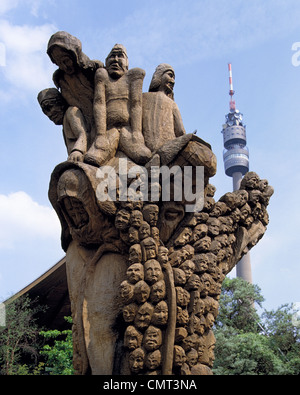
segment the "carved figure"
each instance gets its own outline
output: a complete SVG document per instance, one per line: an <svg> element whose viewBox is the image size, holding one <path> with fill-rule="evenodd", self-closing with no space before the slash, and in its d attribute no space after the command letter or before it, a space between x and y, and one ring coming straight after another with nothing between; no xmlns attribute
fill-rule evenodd
<svg viewBox="0 0 300 395"><path fill-rule="evenodd" d="M128 71L128 62L127 51L123 45L116 44L107 57L105 63L105 68L98 69L95 76L94 117L95 121L96 135L95 139L91 147L85 156L85 162L98 166L103 164L113 157L117 150L119 144L121 149L126 155L137 163L145 163L150 159L151 155L149 149L145 146L142 131L142 88L145 72L141 69L135 68ZM134 151L131 147L135 147Z"/></svg>
<svg viewBox="0 0 300 395"><path fill-rule="evenodd" d="M63 125L63 135L68 154L68 160L76 162L82 162L85 153L87 149L87 142L88 140L85 122L82 112L76 107L67 105L60 92L55 88L50 88L41 91L38 96L38 100L43 111L49 118L52 121L57 125Z"/></svg>
<svg viewBox="0 0 300 395"><path fill-rule="evenodd" d="M52 62L56 64L59 68L53 75L53 80L57 88L61 90L62 95L68 105L79 109L83 115L87 129L88 137L88 145L90 145L94 137L93 114L94 86L94 78L96 69L104 67L102 62L90 60L82 51L82 46L80 40L66 32L61 31L52 35L48 43L47 52Z"/></svg>
<svg viewBox="0 0 300 395"><path fill-rule="evenodd" d="M173 140L180 136L184 135L185 131L179 110L173 99L174 97L173 90L175 82L175 73L172 67L167 64L160 64L156 69L151 81L148 93L143 93L143 133L147 147L153 152L159 149L166 141Z"/></svg>

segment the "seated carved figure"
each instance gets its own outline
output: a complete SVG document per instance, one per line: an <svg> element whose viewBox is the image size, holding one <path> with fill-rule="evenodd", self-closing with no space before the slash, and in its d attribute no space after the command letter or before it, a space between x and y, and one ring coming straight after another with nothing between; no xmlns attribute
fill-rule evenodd
<svg viewBox="0 0 300 395"><path fill-rule="evenodd" d="M135 68L128 71L128 59L125 47L117 43L106 58L106 68L98 69L95 76L94 117L95 122L96 136L90 149L85 156L85 161L93 165L102 165L114 156L118 147L130 158L140 164L146 163L151 158L151 151L145 146L142 131L142 88L145 72L141 69Z"/></svg>
<svg viewBox="0 0 300 395"><path fill-rule="evenodd" d="M143 134L145 139L145 143L150 150L154 152L166 142L174 139L185 134L185 131L180 113L177 105L174 101L173 89L175 82L175 73L173 68L167 64L160 64L156 69L151 82L148 93L143 93Z"/></svg>

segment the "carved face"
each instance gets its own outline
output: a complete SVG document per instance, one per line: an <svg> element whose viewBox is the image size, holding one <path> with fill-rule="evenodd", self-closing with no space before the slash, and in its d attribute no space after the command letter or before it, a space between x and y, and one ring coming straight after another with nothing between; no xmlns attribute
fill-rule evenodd
<svg viewBox="0 0 300 395"><path fill-rule="evenodd" d="M63 203L64 209L68 216L71 221L71 225L76 229L79 229L86 225L89 221L89 217L81 201L75 198L71 197L66 197L68 198L64 198Z"/></svg>
<svg viewBox="0 0 300 395"><path fill-rule="evenodd" d="M134 227L131 226L128 231L128 240L130 244L134 244L139 243L139 235L138 230Z"/></svg>
<svg viewBox="0 0 300 395"><path fill-rule="evenodd" d="M183 348L179 346L174 346L174 360L173 360L175 368L176 367L182 367L186 360L186 357L185 352Z"/></svg>
<svg viewBox="0 0 300 395"><path fill-rule="evenodd" d="M158 250L158 258L157 258L160 263L162 266L163 267L168 261L168 249L164 247L159 247Z"/></svg>
<svg viewBox="0 0 300 395"><path fill-rule="evenodd" d="M125 322L131 322L134 320L136 313L138 309L138 307L136 304L132 303L131 304L124 306L123 311L123 317Z"/></svg>
<svg viewBox="0 0 300 395"><path fill-rule="evenodd" d="M159 326L164 325L167 323L168 317L168 307L166 302L165 301L161 301L155 306L152 318L152 323L155 325Z"/></svg>
<svg viewBox="0 0 300 395"><path fill-rule="evenodd" d="M128 282L126 280L122 282L120 286L120 292L121 298L122 298L124 302L128 302L132 300L134 295L134 290L133 285Z"/></svg>
<svg viewBox="0 0 300 395"><path fill-rule="evenodd" d="M244 179L245 186L250 189L254 189L258 186L259 178L254 172L254 174L248 173L248 174Z"/></svg>
<svg viewBox="0 0 300 395"><path fill-rule="evenodd" d="M138 228L140 227L143 220L143 214L138 210L133 210L131 214L130 221L131 226Z"/></svg>
<svg viewBox="0 0 300 395"><path fill-rule="evenodd" d="M162 342L162 335L161 330L153 326L149 326L146 331L144 337L144 346L147 351L152 351L157 349L161 346Z"/></svg>
<svg viewBox="0 0 300 395"><path fill-rule="evenodd" d="M195 274L192 274L189 279L186 286L187 286L187 289L192 290L197 290L202 284L199 276Z"/></svg>
<svg viewBox="0 0 300 395"><path fill-rule="evenodd" d="M143 249L143 257L144 261L151 260L157 257L157 245L154 239L150 237L148 237L143 240L142 240L141 244Z"/></svg>
<svg viewBox="0 0 300 395"><path fill-rule="evenodd" d="M168 70L162 75L161 84L159 90L164 92L167 96L171 94L172 94L175 83L175 74L173 70Z"/></svg>
<svg viewBox="0 0 300 395"><path fill-rule="evenodd" d="M128 226L129 225L130 213L126 210L122 209L117 212L115 220L115 225L117 229L121 230L125 230Z"/></svg>
<svg viewBox="0 0 300 395"><path fill-rule="evenodd" d="M63 71L67 74L70 75L74 74L76 70L76 63L74 59L74 58L70 52L58 46L54 46L51 52L51 56L55 64Z"/></svg>
<svg viewBox="0 0 300 395"><path fill-rule="evenodd" d="M193 273L195 269L195 263L191 260L187 260L180 265L180 269L184 271L186 276L187 281L189 278Z"/></svg>
<svg viewBox="0 0 300 395"><path fill-rule="evenodd" d="M53 98L45 99L42 101L41 106L43 113L53 122L57 125L62 125L65 112L65 106L63 102L57 97L58 98Z"/></svg>
<svg viewBox="0 0 300 395"><path fill-rule="evenodd" d="M234 192L237 194L238 198L239 206L242 206L247 203L248 199L248 192L244 190L239 190Z"/></svg>
<svg viewBox="0 0 300 395"><path fill-rule="evenodd" d="M170 237L180 222L183 218L185 213L184 205L177 202L171 202L165 202L164 203L161 209L161 215L160 234L161 240L164 242L168 241Z"/></svg>
<svg viewBox="0 0 300 395"><path fill-rule="evenodd" d="M130 353L129 358L129 365L131 372L138 374L143 368L144 366L144 360L145 354L143 350L144 349L138 348L136 349Z"/></svg>
<svg viewBox="0 0 300 395"><path fill-rule="evenodd" d="M144 303L148 300L150 293L150 288L146 282L141 280L135 285L134 289L134 293L135 299L139 304Z"/></svg>
<svg viewBox="0 0 300 395"><path fill-rule="evenodd" d="M138 311L134 322L136 326L140 329L144 329L148 327L151 321L152 316L153 312L154 309L152 305L148 303L144 303L139 309Z"/></svg>
<svg viewBox="0 0 300 395"><path fill-rule="evenodd" d="M152 284L162 279L163 277L163 275L161 267L158 261L151 259L152 260L148 260L145 264L145 280L151 284Z"/></svg>
<svg viewBox="0 0 300 395"><path fill-rule="evenodd" d="M192 241L195 242L199 240L201 238L206 236L208 230L207 225L203 224L199 224L201 225L197 225L194 230L192 236Z"/></svg>
<svg viewBox="0 0 300 395"><path fill-rule="evenodd" d="M198 357L198 353L195 349L191 349L187 354L186 357L187 355L187 360L190 366L195 366L197 363Z"/></svg>
<svg viewBox="0 0 300 395"><path fill-rule="evenodd" d="M128 69L128 59L126 54L124 50L120 47L114 47L108 56L106 60L106 68L108 72L108 73L112 78L117 79L123 76Z"/></svg>
<svg viewBox="0 0 300 395"><path fill-rule="evenodd" d="M204 313L205 309L205 304L203 300L203 299L200 298L200 292L198 291L192 291L191 293L191 297L190 310L196 314L197 315L201 315Z"/></svg>
<svg viewBox="0 0 300 395"><path fill-rule="evenodd" d="M129 252L129 257L128 259L130 264L136 263L140 263L142 257L141 248L139 244L134 244L134 245L130 247Z"/></svg>
<svg viewBox="0 0 300 395"><path fill-rule="evenodd" d="M142 339L142 335L136 330L134 326L128 326L126 330L124 336L124 346L128 348L129 350L133 350L141 346Z"/></svg>
<svg viewBox="0 0 300 395"><path fill-rule="evenodd" d="M220 234L219 233L220 221L218 219L214 218L210 218L207 222L208 229L208 233L212 235L212 236L216 236Z"/></svg>
<svg viewBox="0 0 300 395"><path fill-rule="evenodd" d="M183 307L187 306L190 300L190 296L189 292L181 287L176 287L176 298L178 305Z"/></svg>
<svg viewBox="0 0 300 395"><path fill-rule="evenodd" d="M159 243L159 237L160 239L159 233L159 229L156 227L152 227L151 230L151 237L155 240L158 245Z"/></svg>
<svg viewBox="0 0 300 395"><path fill-rule="evenodd" d="M128 281L133 284L134 284L144 279L144 268L142 264L138 263L134 263L128 268L126 273Z"/></svg>
<svg viewBox="0 0 300 395"><path fill-rule="evenodd" d="M155 351L148 353L146 357L145 363L146 367L150 370L154 370L160 366L161 362L161 353L159 350L155 350Z"/></svg>
<svg viewBox="0 0 300 395"><path fill-rule="evenodd" d="M177 285L184 285L186 282L186 277L185 273L182 269L176 268L173 269L174 279L174 284Z"/></svg>
<svg viewBox="0 0 300 395"><path fill-rule="evenodd" d="M191 229L187 228L184 228L184 229L176 239L174 243L176 247L177 246L182 246L188 243L192 234L192 233Z"/></svg>
<svg viewBox="0 0 300 395"><path fill-rule="evenodd" d="M158 206L154 205L148 205L144 207L143 211L143 215L146 221L152 226L156 226L158 218L158 210L159 212Z"/></svg>
<svg viewBox="0 0 300 395"><path fill-rule="evenodd" d="M196 247L198 251L208 251L210 248L211 242L211 238L209 236L205 236L196 243L195 246Z"/></svg>
<svg viewBox="0 0 300 395"><path fill-rule="evenodd" d="M206 254L199 254L197 255L196 256L196 268L197 272L203 273L204 272L208 269L208 262L209 262L208 258Z"/></svg>
<svg viewBox="0 0 300 395"><path fill-rule="evenodd" d="M139 229L139 236L140 240L142 240L150 236L150 232L151 232L150 226L146 221L142 221L140 226Z"/></svg>
<svg viewBox="0 0 300 395"><path fill-rule="evenodd" d="M151 288L150 298L151 302L156 303L160 302L165 296L166 292L165 282L162 280L153 284Z"/></svg>
<svg viewBox="0 0 300 395"><path fill-rule="evenodd" d="M187 310L185 309L183 309L179 306L177 306L177 314L176 319L178 324L181 325L186 325L188 323L189 319L189 315Z"/></svg>

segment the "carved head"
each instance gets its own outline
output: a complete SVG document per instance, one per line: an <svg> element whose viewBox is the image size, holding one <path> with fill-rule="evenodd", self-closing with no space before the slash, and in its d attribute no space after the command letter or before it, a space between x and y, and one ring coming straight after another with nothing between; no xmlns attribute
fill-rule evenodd
<svg viewBox="0 0 300 395"><path fill-rule="evenodd" d="M149 205L145 205L143 209L143 215L145 220L152 226L156 226L158 218L158 214L159 210L158 206L153 204L147 204Z"/></svg>
<svg viewBox="0 0 300 395"><path fill-rule="evenodd" d="M140 303L144 303L148 300L150 293L150 288L148 284L144 281L142 280L138 282L137 282L134 287L134 296L137 303L142 304Z"/></svg>
<svg viewBox="0 0 300 395"><path fill-rule="evenodd" d="M146 367L150 370L154 370L158 368L160 366L161 362L161 354L160 350L155 350L155 351L148 353L146 357L145 362Z"/></svg>
<svg viewBox="0 0 300 395"><path fill-rule="evenodd" d="M151 325L146 329L144 337L144 346L147 351L153 351L157 349L161 346L162 342L162 333L160 329Z"/></svg>
<svg viewBox="0 0 300 395"><path fill-rule="evenodd" d="M144 279L144 268L142 264L140 263L134 263L128 267L126 274L127 278L127 279L131 284L135 284L140 281Z"/></svg>
<svg viewBox="0 0 300 395"><path fill-rule="evenodd" d="M157 303L164 299L164 298L166 294L166 289L165 282L162 280L159 281L153 284L151 288L150 299L152 303Z"/></svg>
<svg viewBox="0 0 300 395"><path fill-rule="evenodd" d="M142 348L138 348L136 349L130 353L129 358L129 365L131 372L136 374L138 373L143 369L144 365L145 352L144 351Z"/></svg>
<svg viewBox="0 0 300 395"><path fill-rule="evenodd" d="M124 337L124 346L128 348L129 350L133 350L141 346L143 336L142 335L140 332L138 332L134 326L128 326L125 332Z"/></svg>
<svg viewBox="0 0 300 395"><path fill-rule="evenodd" d="M63 98L60 92L55 88L49 88L43 90L39 93L37 98L43 112L49 119L57 125L62 125L65 112L67 108L67 104Z"/></svg>
<svg viewBox="0 0 300 395"><path fill-rule="evenodd" d="M48 43L48 47L47 52L52 62L56 64L61 70L68 74L74 74L78 66L83 66L82 45L80 40L68 33L63 31L60 31L52 35Z"/></svg>
<svg viewBox="0 0 300 395"><path fill-rule="evenodd" d="M145 281L146 281L151 284L155 284L154 283L163 279L163 275L160 263L156 260L155 259L151 259L147 261L146 262L144 266L145 274Z"/></svg>
<svg viewBox="0 0 300 395"><path fill-rule="evenodd" d="M246 173L241 182L241 189L256 189L258 186L260 179L256 172L249 172L247 173Z"/></svg>
<svg viewBox="0 0 300 395"><path fill-rule="evenodd" d="M126 48L121 44L115 44L111 51L108 55L105 61L105 65L108 72L108 73L112 78L117 79L124 75L128 70L129 65L127 53Z"/></svg>
<svg viewBox="0 0 300 395"><path fill-rule="evenodd" d="M168 316L168 307L166 302L165 301L161 301L155 306L152 318L152 323L155 325L160 326L165 325L167 324Z"/></svg>
<svg viewBox="0 0 300 395"><path fill-rule="evenodd" d="M175 74L174 69L169 65L164 63L159 65L158 65L154 73L150 84L149 91L150 92L154 92L161 91L165 93L166 95L172 99L174 99L174 95L173 90L175 83Z"/></svg>

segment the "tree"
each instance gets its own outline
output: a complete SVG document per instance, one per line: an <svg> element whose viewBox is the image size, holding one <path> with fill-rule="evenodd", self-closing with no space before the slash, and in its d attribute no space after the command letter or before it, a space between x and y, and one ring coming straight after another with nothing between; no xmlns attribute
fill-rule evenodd
<svg viewBox="0 0 300 395"><path fill-rule="evenodd" d="M220 300L219 314L216 323L216 327L219 328L226 326L244 331L258 331L259 329L258 325L259 317L253 303L259 304L260 308L264 299L260 293L260 289L257 285L253 285L239 278L230 279L226 277L222 285L222 292Z"/></svg>
<svg viewBox="0 0 300 395"><path fill-rule="evenodd" d="M74 374L74 371L72 361L73 351L72 334L72 330L66 330L62 331L54 330L47 331L41 331L40 333L43 337L49 341L54 340L54 345L45 344L40 353L46 360L46 370L50 372L51 375L70 375ZM65 320L71 324L72 322L72 317L65 317Z"/></svg>
<svg viewBox="0 0 300 395"><path fill-rule="evenodd" d="M0 328L0 368L1 374L8 375L18 374L19 363L25 354L29 355L36 363L38 354L39 329L36 321L35 314L45 309L37 304L37 300L33 301L27 296L22 296L6 304L6 325L4 328Z"/></svg>
<svg viewBox="0 0 300 395"><path fill-rule="evenodd" d="M292 319L295 312L291 304L284 304L276 310L269 311L265 311L262 315L263 324L266 334L269 338L274 352L284 360L287 374L299 374L300 370L300 329L299 325L295 326Z"/></svg>
<svg viewBox="0 0 300 395"><path fill-rule="evenodd" d="M216 338L214 373L218 375L277 375L300 374L300 354L299 329L292 324L292 309L286 305L281 307L275 311L265 312L260 317L254 307L254 301L261 307L264 299L260 293L259 287L248 283L240 278L230 279L226 278L223 284L220 300L220 313L216 322L215 334Z"/></svg>

